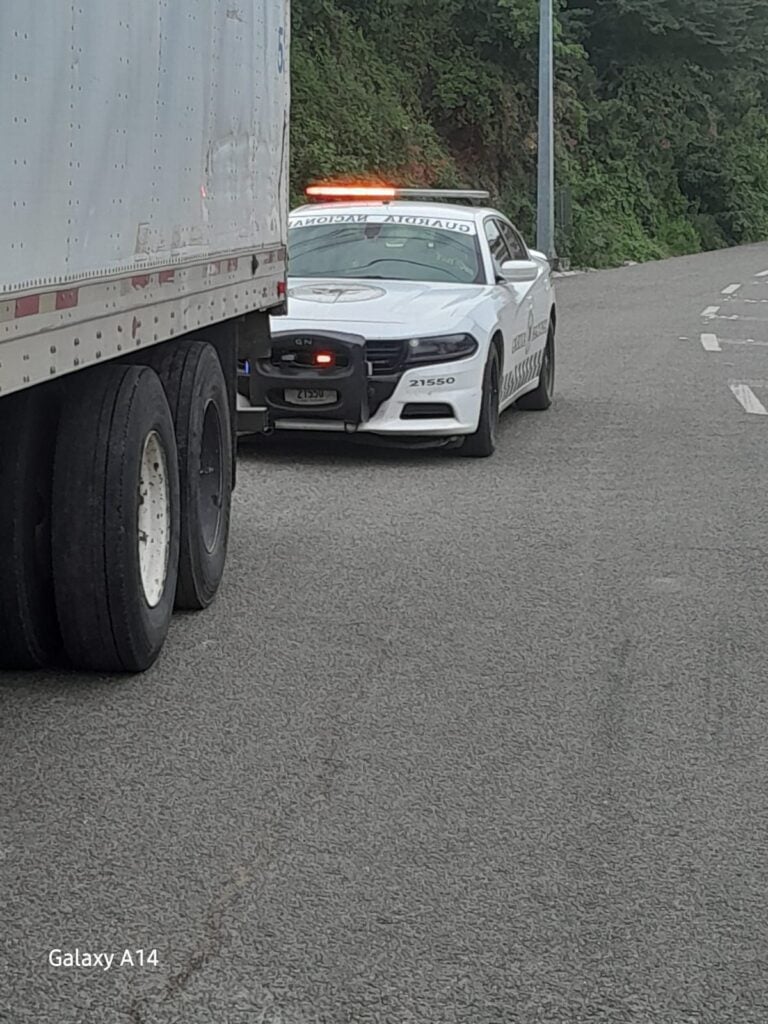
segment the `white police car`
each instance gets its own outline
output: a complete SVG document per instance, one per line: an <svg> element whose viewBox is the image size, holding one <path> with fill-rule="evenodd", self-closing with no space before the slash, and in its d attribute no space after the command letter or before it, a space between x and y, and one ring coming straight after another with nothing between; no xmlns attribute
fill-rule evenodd
<svg viewBox="0 0 768 1024"><path fill-rule="evenodd" d="M249 405L267 407L273 429L336 431L411 444L420 443L460 446L466 455L484 457L494 453L499 413L511 405L538 411L550 406L554 384L556 310L550 267L545 255L529 250L512 224L498 210L460 204L456 201L485 202L487 193L314 186L307 195L324 202L295 209L289 219L289 271L287 316L273 318L271 355L244 368L250 379L239 400L245 423Z"/></svg>

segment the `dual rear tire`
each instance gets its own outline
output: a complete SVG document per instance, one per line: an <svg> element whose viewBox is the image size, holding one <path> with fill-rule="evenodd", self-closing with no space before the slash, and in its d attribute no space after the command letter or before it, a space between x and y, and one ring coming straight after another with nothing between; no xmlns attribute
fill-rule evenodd
<svg viewBox="0 0 768 1024"><path fill-rule="evenodd" d="M44 395L35 390L23 391L0 400L0 668L32 668L55 662L61 653L52 582L51 521L52 483L52 445L57 429L57 391L46 387Z"/></svg>
<svg viewBox="0 0 768 1024"><path fill-rule="evenodd" d="M211 345L202 341L161 349L151 363L163 384L169 402L177 439L181 488L180 559L175 605L180 610L199 610L208 607L216 595L224 570L228 543L233 482L232 433L227 387L218 355Z"/></svg>
<svg viewBox="0 0 768 1024"><path fill-rule="evenodd" d="M79 668L109 672L140 671L150 666L159 653L172 616L178 569L180 505L178 464L173 422L166 397L157 375L148 367L118 365L102 367L90 380L75 381L59 424L54 462L52 520L53 580L59 626L68 660Z"/></svg>
<svg viewBox="0 0 768 1024"><path fill-rule="evenodd" d="M77 374L55 388L36 388L0 401L0 485L4 493L0 512L0 668L27 668L67 664L79 669L107 672L140 672L153 665L163 645L174 607L203 608L213 600L223 573L228 538L232 474L232 448L228 391L216 350L205 342L172 344L148 355L154 366L112 363Z"/></svg>

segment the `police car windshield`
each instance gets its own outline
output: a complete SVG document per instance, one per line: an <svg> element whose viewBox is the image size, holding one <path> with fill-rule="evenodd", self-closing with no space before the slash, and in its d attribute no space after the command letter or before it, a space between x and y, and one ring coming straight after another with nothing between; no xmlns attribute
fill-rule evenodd
<svg viewBox="0 0 768 1024"><path fill-rule="evenodd" d="M343 215L292 220L289 231L289 275L302 278L346 278L470 284L482 282L482 267L474 224L467 221L443 221L438 218L378 216L347 217L340 223Z"/></svg>

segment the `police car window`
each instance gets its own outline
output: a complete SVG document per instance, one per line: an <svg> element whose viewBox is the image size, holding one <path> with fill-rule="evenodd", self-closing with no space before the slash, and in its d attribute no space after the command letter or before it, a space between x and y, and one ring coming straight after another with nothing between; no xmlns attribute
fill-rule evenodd
<svg viewBox="0 0 768 1024"><path fill-rule="evenodd" d="M505 222L501 221L499 223L500 229L506 241L513 260L527 260L528 256L526 248L518 232Z"/></svg>
<svg viewBox="0 0 768 1024"><path fill-rule="evenodd" d="M499 224L496 220L489 220L485 222L485 231L491 253L495 267L498 271L504 262L512 258L506 243L500 231Z"/></svg>
<svg viewBox="0 0 768 1024"><path fill-rule="evenodd" d="M288 258L289 273L292 277L373 279L468 284L483 282L482 267L476 236L467 224L468 234L458 228L444 229L420 225L363 220L350 224L294 224L289 227Z"/></svg>

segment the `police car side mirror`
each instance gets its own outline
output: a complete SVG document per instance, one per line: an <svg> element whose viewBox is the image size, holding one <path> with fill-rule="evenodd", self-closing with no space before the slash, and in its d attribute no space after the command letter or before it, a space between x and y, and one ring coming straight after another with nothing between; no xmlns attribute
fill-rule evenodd
<svg viewBox="0 0 768 1024"><path fill-rule="evenodd" d="M514 282L527 282L536 280L540 272L541 268L539 264L531 260L510 260L503 263L500 268L500 275L505 281Z"/></svg>

